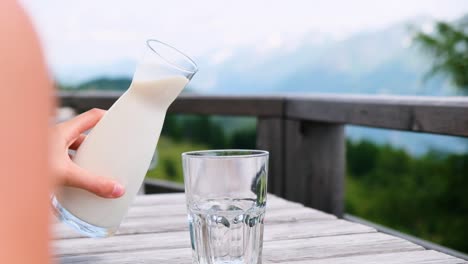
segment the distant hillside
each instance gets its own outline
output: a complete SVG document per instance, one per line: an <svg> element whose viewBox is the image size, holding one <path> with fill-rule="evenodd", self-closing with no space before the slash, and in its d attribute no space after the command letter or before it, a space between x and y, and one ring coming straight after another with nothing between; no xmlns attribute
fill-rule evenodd
<svg viewBox="0 0 468 264"><path fill-rule="evenodd" d="M428 17L419 17L379 30L359 33L345 39L333 39L316 32L312 32L292 48L283 45L269 50L260 50L256 47L240 47L228 51L230 55L220 61L215 55L227 47L222 47L196 59L200 70L190 83L196 92L222 93L250 93L307 92L385 94L426 95L453 95L457 93L448 82L442 78L435 78L423 83L423 77L430 65L430 61L424 53L411 44L412 32L409 28L429 25L434 22ZM136 62L129 60L118 60L113 63L102 65L77 66L72 69L63 69L63 73L58 78L65 83L74 84L70 87L62 87L66 89L92 90L97 89L107 90L111 89L125 90L136 66ZM71 76L86 76L85 80L96 79L78 85Z"/></svg>
<svg viewBox="0 0 468 264"><path fill-rule="evenodd" d="M59 89L64 90L82 91L89 90L106 90L123 91L127 90L131 83L131 78L97 78L80 84L75 86L71 86L59 85Z"/></svg>
<svg viewBox="0 0 468 264"><path fill-rule="evenodd" d="M377 31L363 32L342 40L334 40L326 39L319 43L304 41L300 42L293 50L281 47L271 51L267 54L260 54L254 49L235 50L231 56L221 63L213 63L208 60L200 63L200 72L193 82L194 87L203 87L207 85L206 80L210 80L210 87L203 90L218 93L254 93L299 92L346 93L421 95L455 95L456 92L447 81L442 78L434 78L424 82L423 77L430 65L430 61L423 52L411 44L412 34L410 26L416 27L432 23L432 19L421 17ZM318 34L311 32L310 38Z"/></svg>

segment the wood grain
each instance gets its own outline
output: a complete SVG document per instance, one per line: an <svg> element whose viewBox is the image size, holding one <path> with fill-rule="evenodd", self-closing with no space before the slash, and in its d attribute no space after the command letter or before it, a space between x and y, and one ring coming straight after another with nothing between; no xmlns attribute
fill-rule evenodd
<svg viewBox="0 0 468 264"><path fill-rule="evenodd" d="M284 196L285 175L284 166L285 162L284 137L284 120L280 118L267 118L263 117L258 119L257 124L257 136L256 145L257 149L265 150L269 151L269 161L268 184L268 192L281 196Z"/></svg>
<svg viewBox="0 0 468 264"><path fill-rule="evenodd" d="M264 259L273 262L286 262L296 260L304 260L358 255L373 254L391 252L395 252L423 250L423 248L407 241L380 233L367 233L361 234L301 239L281 241L274 241L264 244ZM287 251L282 249L287 248Z"/></svg>
<svg viewBox="0 0 468 264"><path fill-rule="evenodd" d="M442 253L427 250L406 240L378 232L373 228L339 219L331 215L272 196L270 198L265 220L263 263L288 263L295 264L316 263L320 264L337 263L353 264L358 263L417 263L422 264L437 263L450 264L467 262ZM58 238L53 243L52 249L58 263L94 263L99 264L112 263L116 264L145 263L161 263L174 264L191 263L191 252L187 221L184 210L185 203L183 194L167 194L163 195L138 196L130 213L134 215L125 219L117 236L101 239L84 238L60 224L55 225ZM159 210L158 215L146 214L145 210ZM168 210L173 203L174 210Z"/></svg>
<svg viewBox="0 0 468 264"><path fill-rule="evenodd" d="M411 131L463 136L468 136L468 99L463 97L425 97L403 96L374 96L352 95L306 95L290 97L286 101L285 116L290 119L294 119L358 125L393 129Z"/></svg>
<svg viewBox="0 0 468 264"><path fill-rule="evenodd" d="M185 94L181 94L168 110L169 113L204 114L231 115L266 116L280 116L283 112L283 104L284 98L280 96L241 96L237 95L233 96L203 95ZM69 106L75 108L79 113L90 109L96 107L107 109L122 95L122 92L108 91L83 91L77 92L64 91L57 93L62 106Z"/></svg>
<svg viewBox="0 0 468 264"><path fill-rule="evenodd" d="M138 218L131 218L123 222L117 233L119 235L127 235L147 233L155 233L188 230L188 223L185 215L181 216L167 216ZM293 210L286 210L267 212L265 219L265 223L282 223L307 221L326 220L334 219L334 217L330 215L322 213L318 211L315 212L305 208L299 211ZM63 224L59 224L54 227L54 238L59 239L85 237L71 229Z"/></svg>
<svg viewBox="0 0 468 264"><path fill-rule="evenodd" d="M286 263L297 260L308 260L337 257L396 252L412 251L423 250L423 248L403 240L379 233L366 233L362 234L342 235L335 236L300 239L269 241L264 242L263 260L267 263ZM107 253L94 254L74 256L65 256L60 258L60 263L81 263L77 261L100 261L92 263L129 263L121 261L125 254L127 256L132 255L140 261L149 261L158 256L160 253L170 249L160 249L155 248L147 255L141 253L141 251L131 251ZM187 244L186 251L191 252ZM179 262L165 262L168 263L181 263ZM134 241L139 244L139 239Z"/></svg>
<svg viewBox="0 0 468 264"><path fill-rule="evenodd" d="M168 110L172 113L203 114L220 115L241 115L283 118L293 120L316 121L335 123L360 125L402 130L462 136L468 136L468 99L464 97L434 97L363 95L323 94L285 95L237 96L227 95L223 96L213 95L181 95ZM60 92L58 96L62 106L69 106L75 108L79 112L96 107L108 109L122 93L105 91L88 91L86 92Z"/></svg>
<svg viewBox="0 0 468 264"><path fill-rule="evenodd" d="M148 233L155 233L175 231L188 230L188 226L186 216L186 212L168 215L164 211L160 211L158 215L137 217L127 217L121 225L117 234L122 235L126 235ZM267 209L265 219L265 223L281 223L324 220L331 220L336 218L332 215L326 214L317 210L293 204L290 208ZM54 226L54 237L57 239L74 238L83 237L83 235L77 233L64 224L58 224Z"/></svg>
<svg viewBox="0 0 468 264"><path fill-rule="evenodd" d="M299 264L377 264L404 264L408 263L417 264L466 264L468 262L463 260L459 259L434 251L427 250L425 251L417 251L375 254L362 255L309 260L289 261L282 263ZM108 263L125 264L136 263L145 264L156 263L179 264L191 264L191 254L189 250L183 249L174 249L170 250L146 251L124 254L112 254L77 257L62 258L62 263L94 263L101 264ZM267 260L263 260L264 264L277 263Z"/></svg>
<svg viewBox="0 0 468 264"><path fill-rule="evenodd" d="M186 231L180 232L141 234L130 236L116 236L98 240L90 238L86 238L68 239L55 241L55 251L57 256L76 255L127 251L157 249L186 248L190 248L190 242L189 233ZM375 229L341 220L334 220L330 221L324 221L277 224L270 224L265 225L264 241L274 241L305 238L340 235L375 232ZM133 242L138 241L138 243Z"/></svg>
<svg viewBox="0 0 468 264"><path fill-rule="evenodd" d="M372 264L370 263L389 264L407 263L418 264L455 264L468 263L468 262L434 251L430 250L420 251L403 252L380 254L363 255L359 256L343 257L322 259L310 261L293 261L287 263L296 264L334 264L338 263L343 264Z"/></svg>
<svg viewBox="0 0 468 264"><path fill-rule="evenodd" d="M306 205L335 215L341 217L343 214L344 204L345 145L344 126L337 124L314 122L308 122L293 120L287 120L285 123L285 153L287 153L285 160L285 175L287 175L285 182L285 198L294 201L302 203Z"/></svg>
<svg viewBox="0 0 468 264"><path fill-rule="evenodd" d="M163 194L154 194L140 195L136 196L131 206L138 206L169 205L177 205L186 204L186 199L184 193L167 193ZM268 192L267 201L267 205L269 206L276 203L291 204L292 202L279 197Z"/></svg>

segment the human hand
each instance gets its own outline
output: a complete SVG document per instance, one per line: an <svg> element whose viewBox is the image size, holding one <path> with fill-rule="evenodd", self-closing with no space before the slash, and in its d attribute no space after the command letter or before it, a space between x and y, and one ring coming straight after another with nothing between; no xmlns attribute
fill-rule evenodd
<svg viewBox="0 0 468 264"><path fill-rule="evenodd" d="M53 130L52 147L52 151L50 159L52 163L52 173L57 183L60 185L84 189L97 195L106 198L117 198L121 196L125 193L124 187L116 181L92 173L80 167L73 162L68 152L70 150L77 150L86 137L83 133L96 125L103 116L106 111L95 108L64 122L57 124Z"/></svg>

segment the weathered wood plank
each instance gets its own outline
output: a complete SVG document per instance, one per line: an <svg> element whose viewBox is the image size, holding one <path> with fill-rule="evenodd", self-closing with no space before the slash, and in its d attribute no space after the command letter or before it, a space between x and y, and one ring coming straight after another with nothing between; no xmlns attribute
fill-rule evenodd
<svg viewBox="0 0 468 264"><path fill-rule="evenodd" d="M264 244L264 260L274 262L287 262L297 260L308 260L335 257L383 253L392 252L402 252L407 251L424 250L419 246L401 239L380 233L366 233L364 234L359 234L340 236L335 236L314 238L278 241L273 241Z"/></svg>
<svg viewBox="0 0 468 264"><path fill-rule="evenodd" d="M353 222L362 224L374 228L380 232L388 234L394 236L399 237L406 240L419 245L427 249L435 250L449 255L455 257L466 260L468 260L468 254L446 247L411 235L396 230L364 219L353 215L345 214L343 219Z"/></svg>
<svg viewBox="0 0 468 264"><path fill-rule="evenodd" d="M418 132L424 132L462 136L468 136L468 99L464 97L422 97L400 96L374 96L352 95L305 95L286 98L285 114L287 118L294 119L360 125Z"/></svg>
<svg viewBox="0 0 468 264"><path fill-rule="evenodd" d="M425 250L427 251L417 251L377 254L332 258L298 261L287 261L287 263L296 264L334 264L338 263L343 264L405 264L409 263L416 264L466 264L468 262L434 251ZM135 253L106 256L106 257L119 258L115 264L132 263L156 263L179 264L191 264L191 254L189 250L183 249L173 249L169 250L161 250L157 251L158 255L151 251L144 251ZM94 262L89 262L86 258L64 258L65 263L114 263L105 260L99 257L91 258ZM263 264L275 263L264 259ZM134 254L140 256L136 262Z"/></svg>
<svg viewBox="0 0 468 264"><path fill-rule="evenodd" d="M101 253L156 249L186 248L190 248L190 240L188 231L176 232L152 234L142 234L130 236L117 236L99 240L88 238L58 240L54 242L54 251L57 256L93 254ZM265 226L264 241L274 241L305 238L363 233L376 232L375 229L341 220L333 220L329 221L304 222L292 224L273 224ZM138 240L138 244L133 242Z"/></svg>
<svg viewBox="0 0 468 264"><path fill-rule="evenodd" d="M186 217L182 215L174 216L169 216L162 214L159 216L137 217L133 218L126 218L120 227L117 234L121 235L125 235L149 233L170 232L175 231L188 230L188 225ZM281 223L323 220L330 220L335 219L335 217L311 208L300 207L274 210L267 210L265 218L265 224ZM54 238L59 239L84 237L82 235L72 230L63 224L58 224L54 226Z"/></svg>
<svg viewBox="0 0 468 264"><path fill-rule="evenodd" d="M382 254L378 254L355 256L347 257L331 258L309 261L294 261L288 263L295 264L334 264L338 263L343 264L373 264L377 263L382 264L400 264L404 263L421 264L455 264L468 263L468 262L435 251L427 250L425 251L418 251L402 252Z"/></svg>
<svg viewBox="0 0 468 264"><path fill-rule="evenodd" d="M287 153L285 160L285 173L286 177L285 184L285 198L293 201L300 202L306 205L341 217L343 213L345 160L345 144L344 127L341 125L328 123L296 121L297 120L287 120L285 123L285 153Z"/></svg>
<svg viewBox="0 0 468 264"><path fill-rule="evenodd" d="M165 204L184 204L186 203L185 194L181 193L166 193L164 194L155 194L137 195L134 200L132 204L132 207L137 206L156 205Z"/></svg>
<svg viewBox="0 0 468 264"><path fill-rule="evenodd" d="M148 250L169 249L178 248L190 248L190 236L188 231L180 231L176 232L167 232L155 234L141 234L129 236L116 236L103 239L81 238L61 240L54 241L53 246L53 253L57 256L89 255L94 254L131 251Z"/></svg>
<svg viewBox="0 0 468 264"><path fill-rule="evenodd" d="M360 234L299 239L274 241L265 241L263 259L265 263L286 263L297 260L308 260L359 255L411 251L423 250L423 248L408 242L401 239L378 233L366 233ZM134 251L118 253L105 253L74 256L65 256L59 259L61 263L97 263L131 263L135 263L135 259L140 263L147 263L158 260L161 255L166 255L165 263L187 263L185 258L190 261L190 255L183 253L183 249L167 249L157 250L147 251ZM179 254L187 257L183 258L178 258ZM184 249L190 253L190 248Z"/></svg>
<svg viewBox="0 0 468 264"><path fill-rule="evenodd" d="M230 115L266 116L281 116L283 112L283 98L279 96L246 96L232 95L228 96L206 95L197 95L183 94L177 98L168 110L169 113L203 114Z"/></svg>
<svg viewBox="0 0 468 264"><path fill-rule="evenodd" d="M294 264L311 263L409 263L466 263L465 261L432 251L426 251L421 247L405 240L376 232L374 228L337 219L331 215L295 204L288 208L288 201L271 196L270 205L275 208L268 208L265 227L265 239L263 259L263 263L290 263ZM181 211L184 209L184 196L180 194L171 195L141 196L136 199L135 217L126 219L121 229L122 235L99 240L87 238L76 238L61 234L65 239L54 241L54 250L60 263L191 263L191 254L186 220ZM178 209L160 217L139 215L144 213L146 209L168 209L169 204L160 203L161 201L170 202L170 200L180 200L175 205ZM162 210L162 213L170 211Z"/></svg>
<svg viewBox="0 0 468 264"><path fill-rule="evenodd" d="M154 250L133 252L113 253L109 253L86 255L66 256L57 258L57 262L61 264L127 264L152 264L156 263L173 264L192 264L192 254L190 249L186 248L175 248L177 249Z"/></svg>
<svg viewBox="0 0 468 264"><path fill-rule="evenodd" d="M144 206L151 205L149 206L168 204L172 205L179 204L186 204L185 193L166 193L164 194L152 194L140 195L136 196L132 204L132 207L139 206ZM292 203L292 202L279 197L268 192L267 201L267 205L269 206L276 203Z"/></svg>
<svg viewBox="0 0 468 264"><path fill-rule="evenodd" d="M179 216L186 215L187 210L185 204L173 204L175 205L167 204L162 204L158 205L138 206L131 207L126 218L147 217L151 216L156 217L164 215L165 216ZM291 203L281 199L271 199L271 201L268 201L267 209L268 211L282 209L300 208L305 207L301 204L297 203Z"/></svg>
<svg viewBox="0 0 468 264"><path fill-rule="evenodd" d="M282 196L284 195L284 181L285 183L284 174L284 161L285 157L284 144L284 120L280 118L259 118L257 122L257 148L260 149L269 151L269 161L268 184L268 191L277 195Z"/></svg>
<svg viewBox="0 0 468 264"><path fill-rule="evenodd" d="M306 94L290 96L285 95L269 96L228 96L190 95L183 95L178 98L169 109L169 112L178 113L203 114L234 115L265 116L292 119L360 125L412 131L464 136L468 136L468 99L464 97L425 97L403 96L381 96ZM71 106L80 112L96 107L108 109L122 92L59 92L62 106Z"/></svg>
<svg viewBox="0 0 468 264"><path fill-rule="evenodd" d="M266 116L281 116L283 112L283 98L279 96L229 96L207 95L181 94L174 102L167 111L170 113L202 114L233 115ZM75 108L79 112L85 111L96 107L104 109L108 109L122 94L122 92L100 91L92 91L70 92L59 92L59 96L62 106L69 106Z"/></svg>
<svg viewBox="0 0 468 264"><path fill-rule="evenodd" d="M187 212L186 207L186 203L184 194L166 193L168 194L140 195L136 197L124 221L125 222L132 218L148 218L155 217L153 218L168 217L180 217L185 218ZM303 204L288 201L268 193L267 210L270 214L273 210L284 209L304 208ZM72 237L81 237L64 224L57 222L54 228L58 238L66 238L68 235ZM321 211L320 214L324 214Z"/></svg>
<svg viewBox="0 0 468 264"><path fill-rule="evenodd" d="M266 241L273 241L290 239L309 238L327 236L343 235L352 234L377 232L375 229L363 225L359 225L340 219L334 220L291 223L275 224L267 225L266 223L264 236Z"/></svg>

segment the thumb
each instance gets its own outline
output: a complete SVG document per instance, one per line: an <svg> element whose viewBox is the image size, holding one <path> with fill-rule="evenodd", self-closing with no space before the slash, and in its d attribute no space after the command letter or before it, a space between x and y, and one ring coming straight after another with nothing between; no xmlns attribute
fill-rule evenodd
<svg viewBox="0 0 468 264"><path fill-rule="evenodd" d="M69 169L65 179L64 185L66 186L79 188L84 189L101 197L106 198L117 198L121 196L125 193L125 189L122 185L115 181L101 176L94 175L70 161Z"/></svg>

